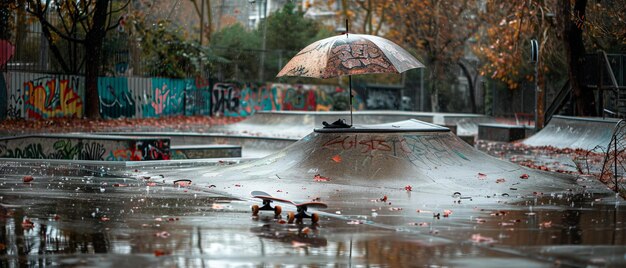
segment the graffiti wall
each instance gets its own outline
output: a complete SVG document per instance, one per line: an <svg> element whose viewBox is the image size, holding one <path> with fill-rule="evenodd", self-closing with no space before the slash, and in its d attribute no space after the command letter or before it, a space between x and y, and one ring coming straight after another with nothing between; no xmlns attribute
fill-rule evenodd
<svg viewBox="0 0 626 268"><path fill-rule="evenodd" d="M195 145L191 146L175 146L171 148L171 155L172 159L196 159L219 158L234 158L242 156L242 150L241 146L221 145Z"/></svg>
<svg viewBox="0 0 626 268"><path fill-rule="evenodd" d="M213 115L236 117L243 117L251 115L258 111L317 111L348 110L349 102L348 94L345 90L331 86L300 85L282 84L272 84L258 85L246 84L241 86L231 83L215 83L212 88L212 104L211 104ZM354 108L358 110L364 108L364 104L360 96L353 92L355 96L353 103Z"/></svg>
<svg viewBox="0 0 626 268"><path fill-rule="evenodd" d="M21 72L5 72L0 85L4 84L4 92L0 105L4 110L3 115L8 118L42 119L60 117L82 117L84 109L83 105L84 101L84 78L80 76L56 75L41 74Z"/></svg>
<svg viewBox="0 0 626 268"><path fill-rule="evenodd" d="M100 77L98 80L98 89L100 104L100 113L103 118L146 118L181 115L209 115L210 111L209 107L210 102L206 101L210 93L207 86L198 87L193 79L147 78L121 77Z"/></svg>
<svg viewBox="0 0 626 268"><path fill-rule="evenodd" d="M250 116L259 111L330 111L335 110L344 111L348 110L349 102L348 92L341 88L333 86L301 85L271 83L258 85L253 84L211 83L201 78L185 79L127 77L98 77L98 87L99 109L101 117L105 119L128 118L156 118L170 116L211 115L215 116L242 117ZM21 72L2 72L0 76L0 119L42 119L62 117L82 117L84 113L85 93L84 76L53 75ZM368 95L367 104L373 103L372 107L389 106L389 98L376 92ZM354 91L353 106L355 110L363 110L366 105L361 96Z"/></svg>
<svg viewBox="0 0 626 268"><path fill-rule="evenodd" d="M81 138L61 135L57 136L27 136L12 138L0 139L0 158L56 159L89 160L124 161L165 160L170 159L170 143L169 138L159 138L123 139Z"/></svg>
<svg viewBox="0 0 626 268"><path fill-rule="evenodd" d="M366 105L367 109L376 110L399 110L401 107L401 94L400 90L396 89L374 88L370 88L367 90L367 94Z"/></svg>

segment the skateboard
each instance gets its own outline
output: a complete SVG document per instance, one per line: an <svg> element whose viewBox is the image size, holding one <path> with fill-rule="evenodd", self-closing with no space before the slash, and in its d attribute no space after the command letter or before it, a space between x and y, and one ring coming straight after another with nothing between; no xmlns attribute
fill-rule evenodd
<svg viewBox="0 0 626 268"><path fill-rule="evenodd" d="M320 202L312 202L296 203L290 200L274 197L267 193L260 191L254 191L250 193L254 198L258 198L263 200L263 206L253 205L252 210L253 216L256 216L260 210L265 210L274 211L276 216L280 215L282 208L279 206L271 207L270 203L274 201L294 205L298 211L295 213L290 211L287 216L289 224L294 222L298 223L302 223L304 218L310 218L313 224L319 222L319 215L316 213L308 214L307 211L308 208L324 209L327 208L327 204Z"/></svg>

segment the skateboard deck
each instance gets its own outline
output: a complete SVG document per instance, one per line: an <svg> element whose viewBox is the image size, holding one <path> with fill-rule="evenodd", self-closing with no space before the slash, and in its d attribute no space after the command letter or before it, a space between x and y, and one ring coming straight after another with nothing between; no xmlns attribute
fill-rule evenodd
<svg viewBox="0 0 626 268"><path fill-rule="evenodd" d="M325 203L321 202L309 202L297 203L290 200L276 197L274 197L265 192L259 191L254 191L250 193L254 198L258 198L263 200L267 200L279 202L293 205L297 207L304 207L320 209L324 209L328 207Z"/></svg>

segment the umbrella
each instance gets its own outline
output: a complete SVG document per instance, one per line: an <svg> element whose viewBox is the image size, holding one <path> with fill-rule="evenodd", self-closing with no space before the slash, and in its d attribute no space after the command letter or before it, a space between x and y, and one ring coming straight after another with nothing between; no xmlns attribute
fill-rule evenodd
<svg viewBox="0 0 626 268"><path fill-rule="evenodd" d="M349 75L350 97L350 126L352 126L352 98L351 75L377 73L401 73L410 69L424 67L421 63L405 50L391 41L378 36L347 33L348 25L346 20L346 33L314 42L303 49L288 62L276 77L289 76L313 77L322 79Z"/></svg>

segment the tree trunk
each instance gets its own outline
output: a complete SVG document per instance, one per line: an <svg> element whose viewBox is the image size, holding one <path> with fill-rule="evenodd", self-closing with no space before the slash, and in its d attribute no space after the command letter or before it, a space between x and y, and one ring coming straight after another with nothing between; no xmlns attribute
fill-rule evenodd
<svg viewBox="0 0 626 268"><path fill-rule="evenodd" d="M22 49L25 47L24 43L26 36L27 30L26 15L25 8L17 8L16 12L17 20L15 26L15 54L14 58L18 61L23 60L25 56L25 49ZM25 0L18 0L16 4L20 7L23 7L25 4Z"/></svg>
<svg viewBox="0 0 626 268"><path fill-rule="evenodd" d="M92 26L89 32L86 33L85 52L86 61L87 63L85 71L85 95L86 101L85 112L87 117L91 119L99 119L100 117L99 109L98 78L100 71L102 56L102 46L106 33L106 22L109 3L110 0L98 0L96 4L93 17Z"/></svg>
<svg viewBox="0 0 626 268"><path fill-rule="evenodd" d="M440 110L439 104L438 93L437 72L437 67L435 62L432 63L435 63L429 66L432 66L432 70L429 70L430 95L431 101L431 112L439 112Z"/></svg>
<svg viewBox="0 0 626 268"><path fill-rule="evenodd" d="M576 0L572 11L570 1L560 1L561 16L560 17L563 28L563 40L566 53L568 68L568 73L572 87L572 91L575 105L575 115L582 116L591 116L595 115L595 98L592 90L587 89L584 83L585 63L585 49L582 38L587 0Z"/></svg>
<svg viewBox="0 0 626 268"><path fill-rule="evenodd" d="M477 110L475 96L475 78L474 80L466 65L463 61L459 61L458 63L462 70L462 71L468 82L469 99L470 101L471 112L475 114L477 113Z"/></svg>
<svg viewBox="0 0 626 268"><path fill-rule="evenodd" d="M92 42L87 42L87 46L85 50L86 54L86 62L87 62L85 70L85 98L86 102L85 109L85 113L86 117L92 119L96 119L100 118L99 107L100 104L98 90L98 78L100 71L99 61L101 49L94 46L90 44Z"/></svg>

